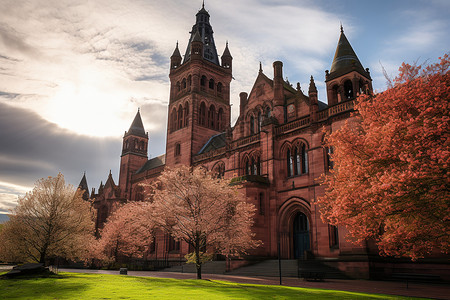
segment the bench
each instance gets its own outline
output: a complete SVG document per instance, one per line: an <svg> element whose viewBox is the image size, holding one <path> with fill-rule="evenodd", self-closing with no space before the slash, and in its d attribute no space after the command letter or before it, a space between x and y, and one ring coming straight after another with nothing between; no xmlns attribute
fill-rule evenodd
<svg viewBox="0 0 450 300"><path fill-rule="evenodd" d="M409 282L440 282L441 280L440 276L438 275L432 274L428 274L408 273L394 273L391 275L391 279L395 280L404 281L406 282L406 286L408 289L409 285Z"/></svg>
<svg viewBox="0 0 450 300"><path fill-rule="evenodd" d="M301 272L300 277L302 278L306 281L324 281L325 275L325 273L323 272Z"/></svg>

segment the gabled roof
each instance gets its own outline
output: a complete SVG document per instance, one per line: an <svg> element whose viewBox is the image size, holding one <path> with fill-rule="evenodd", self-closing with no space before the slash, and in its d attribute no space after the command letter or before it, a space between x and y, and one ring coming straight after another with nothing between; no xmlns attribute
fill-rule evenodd
<svg viewBox="0 0 450 300"><path fill-rule="evenodd" d="M164 154L157 157L151 159L146 162L141 168L136 171L136 175L137 174L165 165L165 161L166 155Z"/></svg>
<svg viewBox="0 0 450 300"><path fill-rule="evenodd" d="M218 149L226 146L226 133L224 132L219 134L218 134L211 137L202 148L199 152L198 154L201 154Z"/></svg>
<svg viewBox="0 0 450 300"><path fill-rule="evenodd" d="M147 137L143 124L140 113L140 112L139 108L138 111L128 131L127 131L125 135L127 136L130 135L134 135L143 137Z"/></svg>

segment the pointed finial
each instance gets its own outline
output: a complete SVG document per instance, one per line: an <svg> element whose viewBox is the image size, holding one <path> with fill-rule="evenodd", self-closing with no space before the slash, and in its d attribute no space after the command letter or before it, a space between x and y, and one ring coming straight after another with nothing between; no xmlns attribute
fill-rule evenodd
<svg viewBox="0 0 450 300"><path fill-rule="evenodd" d="M111 170L110 168L109 175L112 175Z"/></svg>
<svg viewBox="0 0 450 300"><path fill-rule="evenodd" d="M204 0L203 0L202 4L202 8L204 8Z"/></svg>
<svg viewBox="0 0 450 300"><path fill-rule="evenodd" d="M140 112L140 107L138 107L138 112Z"/></svg>
<svg viewBox="0 0 450 300"><path fill-rule="evenodd" d="M262 73L263 72L262 65L261 61L260 60L259 67L259 72Z"/></svg>
<svg viewBox="0 0 450 300"><path fill-rule="evenodd" d="M226 47L228 47L228 39L226 42Z"/></svg>
<svg viewBox="0 0 450 300"><path fill-rule="evenodd" d="M178 39L176 43L176 48L178 48Z"/></svg>
<svg viewBox="0 0 450 300"><path fill-rule="evenodd" d="M341 33L344 33L342 22L340 24L340 29Z"/></svg>

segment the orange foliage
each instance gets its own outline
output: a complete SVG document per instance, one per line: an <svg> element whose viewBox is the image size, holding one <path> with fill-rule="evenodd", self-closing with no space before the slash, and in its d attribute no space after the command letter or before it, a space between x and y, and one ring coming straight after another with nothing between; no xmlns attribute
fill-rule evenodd
<svg viewBox="0 0 450 300"><path fill-rule="evenodd" d="M400 74L394 81L394 87L382 93L373 96L363 95L357 99L356 108L359 113L340 129L327 137L327 144L334 147L333 159L336 167L323 179L327 187L325 196L318 200L324 221L347 226L350 234L358 243L371 237L377 242L381 255L406 256L416 259L431 253L435 248L447 253L450 246L450 180L448 172L450 161L450 117L449 113L450 99L450 58L446 54L439 62L426 67L404 64L399 68Z"/></svg>

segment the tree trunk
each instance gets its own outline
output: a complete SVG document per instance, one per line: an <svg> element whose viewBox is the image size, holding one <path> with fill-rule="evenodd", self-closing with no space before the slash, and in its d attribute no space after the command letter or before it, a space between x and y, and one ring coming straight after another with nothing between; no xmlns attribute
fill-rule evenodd
<svg viewBox="0 0 450 300"><path fill-rule="evenodd" d="M196 263L197 275L197 279L202 279L201 272L201 268L200 251L200 246L199 239L197 236L196 241L195 249Z"/></svg>

